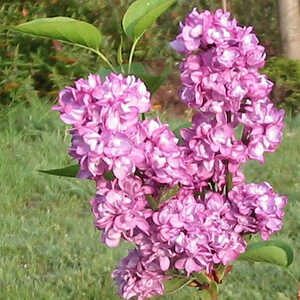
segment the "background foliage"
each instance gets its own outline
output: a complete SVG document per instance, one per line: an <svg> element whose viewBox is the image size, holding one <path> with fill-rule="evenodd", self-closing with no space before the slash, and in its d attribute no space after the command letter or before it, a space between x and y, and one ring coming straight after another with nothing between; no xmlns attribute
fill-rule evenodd
<svg viewBox="0 0 300 300"><path fill-rule="evenodd" d="M61 43L3 31L0 34L0 104L23 101L31 103L34 96L55 98L59 89L71 83L77 78L86 76L89 72L97 72L102 63L95 55ZM41 17L65 16L79 19L91 23L100 28L104 35L103 43L104 53L111 59L115 56L119 43L121 18L132 0L118 0L108 1L90 0L86 1L80 0L36 0L32 1L25 0L21 1L2 1L0 8L0 17L4 25L18 24ZM201 10L206 9L214 10L221 7L221 0L178 0L178 4L157 20L157 25L139 42L136 56L137 60L146 62L150 68L159 73L168 64L173 64L176 70L180 56L168 46L169 42L174 39L178 31L178 24L193 7L197 7ZM245 10L245 2L238 0L228 0L229 9L242 25L253 25L262 43L267 49L268 57L281 55L281 48L277 17L277 1L269 0L249 0ZM293 79L284 80L278 74L278 64L270 63L267 72L273 81L278 82L281 92L276 94L275 101L293 112L299 111L298 90L296 82L300 82L300 72L296 72L292 75ZM175 89L179 83L177 72L171 74L164 91L168 90L168 95L164 92L159 92L154 102L169 108L175 112L181 110ZM299 70L299 64L297 65L292 61L281 59L281 63ZM130 44L124 43L125 56L129 54Z"/></svg>
<svg viewBox="0 0 300 300"><path fill-rule="evenodd" d="M294 116L300 112L300 61L296 60L290 60L278 57L271 57L268 61L264 71L268 76L275 84L275 85L272 91L272 100L281 108L285 109L287 113Z"/></svg>

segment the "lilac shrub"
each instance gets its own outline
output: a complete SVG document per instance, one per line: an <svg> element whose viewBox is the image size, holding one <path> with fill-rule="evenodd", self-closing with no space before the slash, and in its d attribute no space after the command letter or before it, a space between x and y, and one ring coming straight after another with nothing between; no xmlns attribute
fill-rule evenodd
<svg viewBox="0 0 300 300"><path fill-rule="evenodd" d="M103 80L97 75L89 75L88 79L77 80L74 87L66 87L59 95L59 106L52 108L60 112L62 121L71 126L72 144L68 153L78 162L80 169L78 177L95 180L97 189L96 197L90 201L95 219L95 227L102 232L102 242L111 247L117 247L122 239L131 242L136 246L112 274L119 288L119 294L126 299L136 298L140 300L164 293L164 281L173 277L172 272L188 277L201 271L207 278L212 278L217 267L224 266L237 259L247 246L246 235L259 233L262 239L266 240L281 228L287 198L276 194L268 183L246 184L241 165L252 159L264 163L264 152L274 152L282 140L284 112L275 108L268 97L273 85L259 70L265 64L265 51L250 27L239 27L235 19L230 19L230 14L219 10L214 13L207 11L200 13L195 8L180 26L180 33L170 45L185 56L180 66L182 85L180 92L181 99L187 106L196 110L190 127L181 130L180 140L160 119L145 119L140 116L151 109L150 94L141 80L135 77L112 73ZM241 136L236 134L238 126L243 128ZM166 198L168 191L175 192Z"/></svg>

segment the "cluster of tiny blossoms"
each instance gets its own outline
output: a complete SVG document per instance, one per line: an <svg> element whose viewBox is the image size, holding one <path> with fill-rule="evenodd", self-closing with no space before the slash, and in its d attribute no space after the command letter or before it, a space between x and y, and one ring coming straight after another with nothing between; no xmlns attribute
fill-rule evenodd
<svg viewBox="0 0 300 300"><path fill-rule="evenodd" d="M182 129L180 141L169 128L158 119L143 120L140 116L151 109L150 94L142 81L132 76L112 73L103 80L97 75L76 81L74 87L66 87L59 95L59 105L53 108L61 113L61 119L71 126L72 144L68 153L79 163L80 171L77 177L93 179L96 183L97 191L96 196L91 202L96 228L102 231L102 242L111 247L117 247L122 239L134 243L135 247L112 274L119 288L120 295L127 300L136 297L140 300L164 293L163 281L169 278L170 270L179 272L188 276L194 272L212 273L215 264L227 264L235 260L246 248L245 234L259 233L265 241L282 226L283 210L287 201L286 197L277 195L268 183L254 184L245 184L241 166L250 159L264 161L264 152L273 152L281 142L284 112L275 108L268 97L273 84L257 70L264 65L265 53L251 28L239 27L235 20L231 20L229 14L219 10L214 13L207 11L199 13L195 8L187 17L176 40L171 43L174 49L185 55L181 68L182 88L180 93L183 102L196 110L190 128ZM237 126L242 127L242 132L238 134Z"/></svg>

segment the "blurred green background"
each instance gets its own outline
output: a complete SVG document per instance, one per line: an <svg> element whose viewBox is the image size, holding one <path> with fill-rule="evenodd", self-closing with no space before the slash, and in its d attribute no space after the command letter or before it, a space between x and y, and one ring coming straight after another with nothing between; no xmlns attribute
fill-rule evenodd
<svg viewBox="0 0 300 300"><path fill-rule="evenodd" d="M71 83L76 79L98 71L102 64L97 56L77 48L54 41L32 37L3 30L0 34L0 103L4 105L19 101L30 103L37 97L55 99L58 90ZM273 95L274 101L293 115L299 112L300 94L300 62L281 58L281 44L280 40L277 1L271 0L248 0L246 6L244 1L238 0L228 0L229 9L234 17L236 17L241 25L253 26L262 44L266 47L269 60L265 71L275 84ZM82 20L93 24L101 30L104 36L102 48L107 57L113 61L120 41L121 19L127 8L134 1L126 0L75 0L37 0L25 1L1 1L0 16L2 24L6 25L19 24L41 17L66 16ZM201 10L208 9L214 10L221 7L221 0L178 0L177 4L159 18L151 30L147 32L138 45L135 60L144 62L149 68L158 73L169 63L174 67L165 87L160 90L153 100L154 104L158 104L175 113L182 111L177 95L177 89L179 84L177 71L180 58L170 47L168 43L175 38L178 31L178 24L193 7L197 7ZM124 44L125 61L131 45L127 40Z"/></svg>

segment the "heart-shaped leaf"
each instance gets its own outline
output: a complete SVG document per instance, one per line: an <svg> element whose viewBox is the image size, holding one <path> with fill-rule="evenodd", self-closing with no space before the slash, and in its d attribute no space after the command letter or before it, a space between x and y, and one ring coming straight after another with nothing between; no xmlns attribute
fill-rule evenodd
<svg viewBox="0 0 300 300"><path fill-rule="evenodd" d="M269 241L265 242L256 242L249 244L247 248L245 253L241 254L238 259L243 260L254 262L265 262L285 267L289 266L293 261L293 257L294 257L292 248L287 244L281 241Z"/></svg>
<svg viewBox="0 0 300 300"><path fill-rule="evenodd" d="M10 27L12 30L37 36L49 38L59 40L78 45L90 48L97 51L99 48L101 41L101 34L99 30L91 24L81 21L66 17L54 17L50 18L42 18L38 19L25 23L16 26Z"/></svg>
<svg viewBox="0 0 300 300"><path fill-rule="evenodd" d="M57 169L45 170L37 170L40 172L48 174L57 176L72 177L76 177L79 171L79 165L75 164L77 165L71 165L64 168Z"/></svg>
<svg viewBox="0 0 300 300"><path fill-rule="evenodd" d="M169 280L166 280L162 283L164 284L165 294L172 294L176 292L184 287L194 280L192 279L194 278L180 277L173 277L173 278Z"/></svg>
<svg viewBox="0 0 300 300"><path fill-rule="evenodd" d="M164 12L173 4L178 0L137 0L130 5L123 18L122 23L125 34L130 38L134 40L140 38L145 31L151 26L160 15Z"/></svg>

